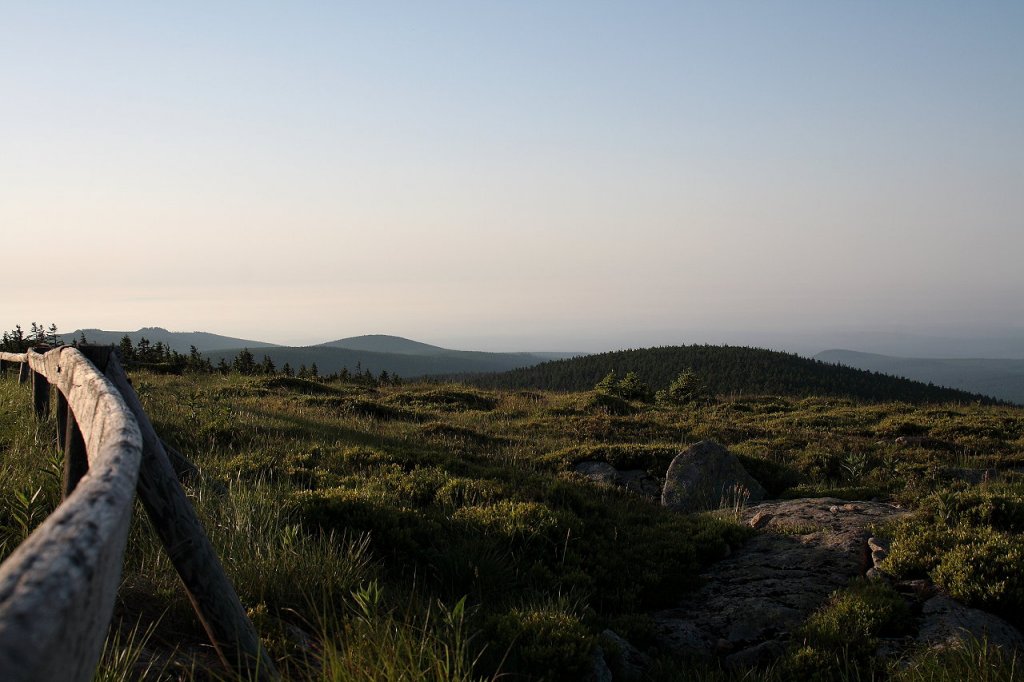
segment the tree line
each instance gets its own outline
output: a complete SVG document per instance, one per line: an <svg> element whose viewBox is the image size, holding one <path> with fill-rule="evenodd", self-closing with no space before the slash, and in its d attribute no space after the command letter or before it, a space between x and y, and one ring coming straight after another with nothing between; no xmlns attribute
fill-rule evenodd
<svg viewBox="0 0 1024 682"><path fill-rule="evenodd" d="M59 335L57 325L53 322L48 327L32 321L30 328L27 332L19 325L15 325L14 329L5 332L0 337L0 352L23 353L33 346L46 345L54 347L65 344Z"/></svg>
<svg viewBox="0 0 1024 682"><path fill-rule="evenodd" d="M279 368L268 354L263 354L259 361L248 348L243 348L230 362L223 358L215 365L192 344L188 354L181 353L160 341L154 343L143 336L136 342L126 333L116 347L122 360L127 369L142 369L165 374L204 373L209 374L218 372L224 375L235 373L250 376L284 376L323 382L353 383L370 386L399 385L403 379L396 373L383 370L377 375L357 362L354 371L344 367L339 371L323 375L314 361L308 368L304 363L295 369L287 362ZM0 351L20 353L37 346L59 347L65 344L56 324L46 326L33 322L27 332L19 325L0 335ZM69 345L76 346L89 343L85 333L81 332Z"/></svg>
<svg viewBox="0 0 1024 682"><path fill-rule="evenodd" d="M655 391L669 390L674 381L687 371L715 395L782 395L796 397L831 395L870 401L901 401L913 403L963 402L1000 403L991 397L801 357L794 354L749 347L701 345L690 345L616 351L542 363L534 366L495 374L463 375L455 378L484 388L577 391L590 390L611 372L629 374Z"/></svg>
<svg viewBox="0 0 1024 682"><path fill-rule="evenodd" d="M315 361L308 367L302 362L296 370L286 361L279 370L270 356L263 353L261 361L256 361L254 354L247 348L242 348L229 364L225 358L221 358L215 369L225 375L232 372L252 376L260 375L271 376L278 375L323 382L353 383L374 386L398 385L402 381L398 374L384 370L376 375L368 369L364 370L358 361L354 372L343 366L339 371L324 375L320 371Z"/></svg>

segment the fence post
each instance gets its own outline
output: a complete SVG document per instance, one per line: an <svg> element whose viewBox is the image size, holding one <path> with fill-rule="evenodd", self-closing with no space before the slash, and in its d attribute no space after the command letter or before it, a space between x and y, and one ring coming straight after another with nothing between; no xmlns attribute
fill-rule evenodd
<svg viewBox="0 0 1024 682"><path fill-rule="evenodd" d="M28 381L30 372L30 368L27 359L24 362L20 363L19 376L19 384L23 384Z"/></svg>
<svg viewBox="0 0 1024 682"><path fill-rule="evenodd" d="M56 412L55 417L56 421L57 439L58 448L63 449L66 443L68 412L69 412L67 399L61 391L57 389L56 394Z"/></svg>
<svg viewBox="0 0 1024 682"><path fill-rule="evenodd" d="M57 409L59 444L64 448L64 465L62 499L67 499L80 481L88 472L89 466L84 439L77 421L72 411L68 409L66 398L59 393ZM113 346L83 345L77 349L102 373L104 373Z"/></svg>
<svg viewBox="0 0 1024 682"><path fill-rule="evenodd" d="M267 681L278 680L279 676L248 617L171 465L167 454L125 373L114 353L105 374L119 391L128 407L134 414L143 437L143 453L138 482L138 496L179 576L199 618L221 660L242 679Z"/></svg>
<svg viewBox="0 0 1024 682"><path fill-rule="evenodd" d="M0 358L0 378L6 378L8 361Z"/></svg>
<svg viewBox="0 0 1024 682"><path fill-rule="evenodd" d="M32 399L34 412L37 419L42 420L48 417L50 409L50 384L45 375L38 372L32 371Z"/></svg>
<svg viewBox="0 0 1024 682"><path fill-rule="evenodd" d="M63 492L62 499L67 499L87 472L89 467L85 441L79 426L71 410L68 410L66 416L65 438L63 446L64 450Z"/></svg>

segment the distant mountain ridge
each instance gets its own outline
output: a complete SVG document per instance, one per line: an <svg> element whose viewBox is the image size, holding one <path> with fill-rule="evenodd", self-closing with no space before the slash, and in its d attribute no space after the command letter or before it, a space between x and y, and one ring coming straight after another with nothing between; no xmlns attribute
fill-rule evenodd
<svg viewBox="0 0 1024 682"><path fill-rule="evenodd" d="M1024 359L988 359L899 357L840 349L832 349L816 354L815 359L830 363L837 363L850 367L882 373L992 396L1024 405Z"/></svg>
<svg viewBox="0 0 1024 682"><path fill-rule="evenodd" d="M223 358L229 365L241 350L248 348L258 361L267 354L279 369L287 362L296 370L303 365L310 367L315 363L321 374L331 374L346 368L351 372L368 370L378 375L383 370L408 378L430 375L445 374L498 372L534 365L551 359L577 355L572 353L508 353L452 350L393 335L376 334L350 337L311 346L285 346L253 340L240 339L204 332L172 332L160 327L146 327L133 332L85 329L61 336L66 343L79 339L83 331L88 342L117 345L126 333L135 344L144 337L152 344L160 343L186 356L193 345L215 365Z"/></svg>
<svg viewBox="0 0 1024 682"><path fill-rule="evenodd" d="M743 394L764 394L794 397L837 396L873 401L938 402L998 402L989 396L924 383L765 349L733 346L690 345L616 351L548 362L499 374L457 377L475 385L493 388L579 391L590 389L613 369L620 376L632 371L653 389L664 389L680 372L693 369L713 392L720 395Z"/></svg>
<svg viewBox="0 0 1024 682"><path fill-rule="evenodd" d="M544 362L546 358L528 353L499 353L443 350L439 353L423 354L391 352L378 352L320 345L303 347L283 347L250 349L258 362L264 354L269 356L279 370L286 362L297 371L302 364L309 368L315 362L321 375L334 373L346 369L351 372L368 370L378 375L383 370L407 378L434 375L501 372L516 368L529 366ZM229 364L242 348L212 351L206 354L215 365L223 357Z"/></svg>
<svg viewBox="0 0 1024 682"><path fill-rule="evenodd" d="M277 347L277 344L225 336L206 332L173 332L161 327L145 327L135 331L109 331L97 329L81 329L68 334L60 334L61 339L66 343L78 340L84 334L88 343L117 345L125 335L129 336L135 345L144 337L152 344L159 342L173 350L188 355L191 346L195 346L197 350L203 353L217 349L238 347L261 348Z"/></svg>

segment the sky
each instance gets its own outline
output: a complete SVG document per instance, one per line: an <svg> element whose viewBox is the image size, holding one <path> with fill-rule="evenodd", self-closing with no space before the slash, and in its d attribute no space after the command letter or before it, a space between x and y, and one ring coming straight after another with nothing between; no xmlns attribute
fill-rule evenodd
<svg viewBox="0 0 1024 682"><path fill-rule="evenodd" d="M290 345L370 333L390 333L458 349L587 351L696 342L721 342L794 348L852 344L859 334L972 338L1024 332L1024 2L678 2L441 2L0 3L0 229L4 290L0 327L55 322L61 328L200 330Z"/></svg>

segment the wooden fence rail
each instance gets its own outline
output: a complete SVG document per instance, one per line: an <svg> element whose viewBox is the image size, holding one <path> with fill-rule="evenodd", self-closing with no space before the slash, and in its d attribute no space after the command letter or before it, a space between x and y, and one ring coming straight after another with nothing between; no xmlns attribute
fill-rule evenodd
<svg viewBox="0 0 1024 682"><path fill-rule="evenodd" d="M64 451L64 499L58 507L0 566L0 679L14 681L91 680L113 612L136 491L179 575L200 620L223 662L246 679L275 680L277 674L177 479L195 471L176 450L169 453L152 426L112 347L86 346L78 349L69 347L20 354L0 353L0 377L14 364L19 365L19 382L32 381L33 408L37 417L44 420L50 413L50 386L56 387L58 440Z"/></svg>

